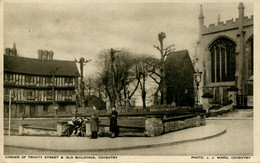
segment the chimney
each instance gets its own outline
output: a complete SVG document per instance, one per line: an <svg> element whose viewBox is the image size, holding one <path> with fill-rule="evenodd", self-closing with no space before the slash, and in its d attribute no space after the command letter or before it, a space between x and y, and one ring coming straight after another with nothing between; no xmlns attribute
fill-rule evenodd
<svg viewBox="0 0 260 163"><path fill-rule="evenodd" d="M14 44L12 50L12 54L15 56L17 56L17 51L15 43Z"/></svg>
<svg viewBox="0 0 260 163"><path fill-rule="evenodd" d="M42 56L43 52L40 48L38 51L38 59L43 59Z"/></svg>
<svg viewBox="0 0 260 163"><path fill-rule="evenodd" d="M43 59L46 60L48 59L48 52L49 51L45 50L43 52Z"/></svg>
<svg viewBox="0 0 260 163"><path fill-rule="evenodd" d="M49 60L53 60L54 51L53 53L53 51L49 51Z"/></svg>

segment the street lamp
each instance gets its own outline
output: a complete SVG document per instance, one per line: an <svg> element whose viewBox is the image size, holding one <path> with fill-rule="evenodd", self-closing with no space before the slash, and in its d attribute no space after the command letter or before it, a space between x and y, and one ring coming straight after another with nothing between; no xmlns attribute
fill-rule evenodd
<svg viewBox="0 0 260 163"><path fill-rule="evenodd" d="M194 73L195 83L196 81L197 95L197 101L196 102L197 104L196 105L198 110L199 99L198 97L199 95L198 91L199 89L199 85L201 81L201 76L202 72L201 71L200 73L198 69L197 72Z"/></svg>
<svg viewBox="0 0 260 163"><path fill-rule="evenodd" d="M8 133L9 137L11 134L11 106L12 94L12 90L10 89L9 91L9 95L5 95L5 97L9 97L9 120L8 118L9 124L8 129Z"/></svg>
<svg viewBox="0 0 260 163"><path fill-rule="evenodd" d="M9 98L8 102L9 100L9 117L8 122L9 120L8 133L9 137L11 134L11 114L12 100L18 96L14 96L12 93L12 89L9 90L9 95L4 95L4 97L8 97Z"/></svg>
<svg viewBox="0 0 260 163"><path fill-rule="evenodd" d="M52 69L49 71L52 76L52 106L55 111L55 123L57 127L58 118L58 114L57 116L58 112L57 114L58 107L59 106L55 105L55 76L57 72L60 68L61 67L58 67L54 70Z"/></svg>

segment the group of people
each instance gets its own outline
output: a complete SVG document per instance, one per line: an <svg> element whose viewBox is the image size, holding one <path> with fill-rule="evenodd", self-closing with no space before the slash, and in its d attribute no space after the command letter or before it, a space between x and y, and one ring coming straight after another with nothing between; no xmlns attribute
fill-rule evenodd
<svg viewBox="0 0 260 163"><path fill-rule="evenodd" d="M86 134L86 123L87 121L82 118L77 118L73 117L71 121L68 121L67 127L65 131L63 132L63 136L69 136L73 135L80 136L85 136Z"/></svg>
<svg viewBox="0 0 260 163"><path fill-rule="evenodd" d="M84 119L82 118L73 118L71 122L70 120L67 125L67 128L63 133L64 136L76 135L77 136L86 136L86 124L89 120L90 125L91 137L89 138L93 139L97 139L98 137L99 125L100 121L99 120L99 116L97 108L94 105L90 120L89 118ZM117 124L118 113L115 108L113 106L110 118L110 123L109 130L111 134L111 138L114 138L118 136L119 134L119 128Z"/></svg>

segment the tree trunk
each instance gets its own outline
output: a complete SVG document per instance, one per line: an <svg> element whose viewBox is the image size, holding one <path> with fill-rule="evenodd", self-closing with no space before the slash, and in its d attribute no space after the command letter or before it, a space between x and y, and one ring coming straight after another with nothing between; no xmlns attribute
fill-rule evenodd
<svg viewBox="0 0 260 163"><path fill-rule="evenodd" d="M163 104L166 105L166 101L167 95L166 89L165 74L165 59L163 45L163 39L159 40L160 42L160 48L161 56L162 72L162 93L161 97L163 98Z"/></svg>
<svg viewBox="0 0 260 163"><path fill-rule="evenodd" d="M146 94L145 81L146 79L144 75L143 76L142 90L142 95L143 109L147 108L146 107Z"/></svg>
<svg viewBox="0 0 260 163"><path fill-rule="evenodd" d="M159 89L159 85L154 95L154 105L158 105L159 104L158 101L158 97Z"/></svg>

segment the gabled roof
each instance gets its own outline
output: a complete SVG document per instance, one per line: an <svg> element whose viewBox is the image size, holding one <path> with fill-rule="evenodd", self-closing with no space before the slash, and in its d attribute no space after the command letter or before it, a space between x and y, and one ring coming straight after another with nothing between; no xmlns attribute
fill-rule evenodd
<svg viewBox="0 0 260 163"><path fill-rule="evenodd" d="M57 68L59 68L55 75L56 76L75 76L79 73L75 62L73 61L53 60L45 60L30 58L11 56L4 55L4 71L6 72L10 72L23 74L38 75L50 76L51 75L50 70L54 70Z"/></svg>
<svg viewBox="0 0 260 163"><path fill-rule="evenodd" d="M176 66L177 63L182 65L184 66L186 65L184 64L189 64L185 66L190 66L189 67L191 72L192 70L194 74L194 70L191 59L189 55L188 50L180 50L182 51L177 51L171 52L168 56L166 60L166 64L174 64L174 65L168 65L169 66ZM179 67L182 68L183 68L183 67Z"/></svg>
<svg viewBox="0 0 260 163"><path fill-rule="evenodd" d="M91 100L96 99L100 101L105 102L103 100L95 95L85 95L85 100Z"/></svg>

